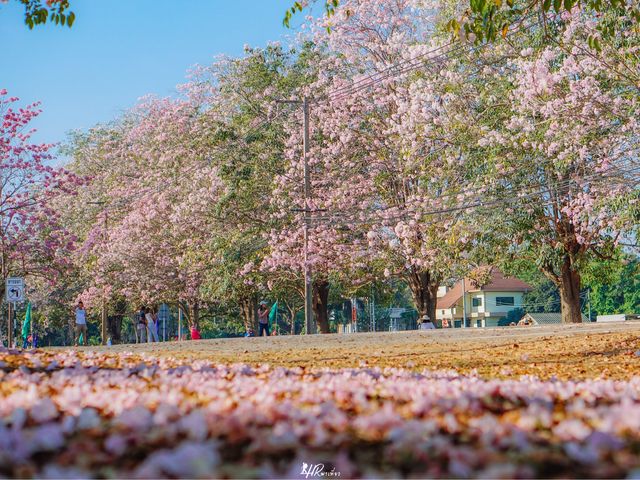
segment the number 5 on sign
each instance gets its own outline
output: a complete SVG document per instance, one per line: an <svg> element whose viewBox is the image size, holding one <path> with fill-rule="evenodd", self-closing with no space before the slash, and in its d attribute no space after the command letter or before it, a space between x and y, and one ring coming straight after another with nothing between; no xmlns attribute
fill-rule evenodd
<svg viewBox="0 0 640 480"><path fill-rule="evenodd" d="M6 290L5 288L7 302L20 302L24 301L24 279L16 277L10 277L6 279Z"/></svg>

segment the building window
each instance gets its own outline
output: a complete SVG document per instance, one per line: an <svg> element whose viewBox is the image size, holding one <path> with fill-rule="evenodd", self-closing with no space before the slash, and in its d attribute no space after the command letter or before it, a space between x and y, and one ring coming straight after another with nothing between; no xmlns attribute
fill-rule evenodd
<svg viewBox="0 0 640 480"><path fill-rule="evenodd" d="M496 297L496 305L499 306L514 306L514 297Z"/></svg>
<svg viewBox="0 0 640 480"><path fill-rule="evenodd" d="M474 297L476 298L472 298L472 306L475 307L481 307L482 305L482 298L478 297Z"/></svg>

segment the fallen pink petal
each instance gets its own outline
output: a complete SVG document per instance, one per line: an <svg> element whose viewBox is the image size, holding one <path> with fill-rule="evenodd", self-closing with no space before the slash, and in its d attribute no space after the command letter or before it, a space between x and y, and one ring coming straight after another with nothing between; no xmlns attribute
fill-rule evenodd
<svg viewBox="0 0 640 480"><path fill-rule="evenodd" d="M179 360L129 356L117 360L118 368L94 369L112 358L110 354L56 353L9 354L2 349L0 358L11 366L0 371L0 474L11 477L102 476L126 478L297 477L301 466L299 459L337 469L350 477L392 476L465 477L484 478L488 476L597 478L624 477L640 467L640 377L628 381L594 380L576 382L544 381L531 377L507 380L488 380L447 372L416 372L393 368L312 369L297 371L280 367L210 364L202 360L191 366ZM67 392L80 384L86 394L75 398ZM35 357L42 363L36 371L24 366ZM70 365L46 369L52 365Z"/></svg>

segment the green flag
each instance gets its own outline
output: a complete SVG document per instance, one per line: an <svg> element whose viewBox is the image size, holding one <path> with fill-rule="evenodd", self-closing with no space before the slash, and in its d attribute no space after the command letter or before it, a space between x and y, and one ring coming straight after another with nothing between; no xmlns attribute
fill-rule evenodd
<svg viewBox="0 0 640 480"><path fill-rule="evenodd" d="M25 318L22 327L22 336L24 341L26 341L31 329L31 303L29 302L26 309Z"/></svg>
<svg viewBox="0 0 640 480"><path fill-rule="evenodd" d="M271 324L275 322L277 318L278 302L276 301L271 308L268 319L269 319L269 323Z"/></svg>

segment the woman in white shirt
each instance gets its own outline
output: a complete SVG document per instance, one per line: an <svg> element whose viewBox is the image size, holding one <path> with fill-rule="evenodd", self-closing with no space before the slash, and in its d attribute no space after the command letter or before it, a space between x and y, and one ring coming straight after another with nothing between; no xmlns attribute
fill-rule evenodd
<svg viewBox="0 0 640 480"><path fill-rule="evenodd" d="M147 309L145 317L147 322L147 329L149 342L159 342L158 338L156 320L157 317L154 316L151 309Z"/></svg>
<svg viewBox="0 0 640 480"><path fill-rule="evenodd" d="M77 306L75 310L75 319L74 338L74 342L75 346L78 346L80 337L82 334L82 344L87 346L88 340L88 336L86 318L86 310L84 309L83 302L80 301Z"/></svg>

